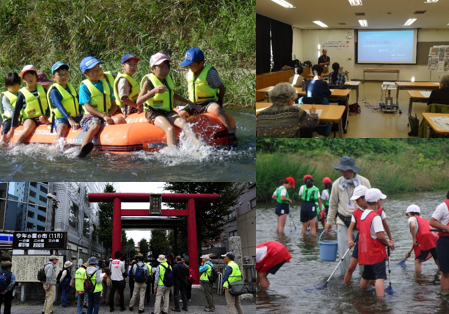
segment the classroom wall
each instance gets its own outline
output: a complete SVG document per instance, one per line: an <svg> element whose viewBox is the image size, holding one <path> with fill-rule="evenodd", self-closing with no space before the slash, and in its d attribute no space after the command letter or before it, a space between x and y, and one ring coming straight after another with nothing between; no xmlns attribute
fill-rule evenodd
<svg viewBox="0 0 449 314"><path fill-rule="evenodd" d="M438 81L440 76L448 72L429 72L426 65L359 65L355 64L355 50L354 46L355 34L355 29L321 30L302 30L294 28L293 35L293 54L302 62L309 60L314 64L318 62L317 50L317 45L329 40L347 40L345 34L350 31L354 34L353 38L348 40L351 42L351 49L340 49L342 50L328 48L328 54L331 59L331 63L336 62L343 66L345 71L350 71L349 78L363 80L363 68L389 68L400 69L400 81L410 81L414 75L416 81ZM422 29L418 31L418 42L426 42L449 41L449 30L445 29ZM366 79L372 80L389 81L395 81L398 75L391 73L366 73Z"/></svg>

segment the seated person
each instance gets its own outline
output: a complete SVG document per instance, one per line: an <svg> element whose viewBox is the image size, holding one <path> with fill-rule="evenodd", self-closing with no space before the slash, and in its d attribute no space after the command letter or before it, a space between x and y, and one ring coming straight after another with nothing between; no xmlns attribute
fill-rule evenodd
<svg viewBox="0 0 449 314"><path fill-rule="evenodd" d="M299 66L295 68L295 75L289 78L289 83L293 85L291 86L298 87L302 87L302 84L303 78L301 75L303 72L303 67L301 66Z"/></svg>
<svg viewBox="0 0 449 314"><path fill-rule="evenodd" d="M297 96L295 88L287 83L278 83L268 95L273 103L273 105L258 113L256 119L257 137L262 138L279 138L294 137L299 129L300 128L310 128L318 125L319 121L318 115L316 113L316 109L312 107L309 114L298 106L292 106Z"/></svg>
<svg viewBox="0 0 449 314"><path fill-rule="evenodd" d="M329 84L328 82L329 87L342 87L345 83L345 77L344 73L339 72L340 67L339 63L333 63L332 66L333 72L331 73L329 73Z"/></svg>
<svg viewBox="0 0 449 314"><path fill-rule="evenodd" d="M449 74L445 74L447 75L442 75L440 79L440 88L432 91L428 100L427 104L429 105L433 103L438 104L448 104L449 106Z"/></svg>
<svg viewBox="0 0 449 314"><path fill-rule="evenodd" d="M307 80L306 83L306 96L309 97L321 97L328 98L331 94L331 92L329 88L328 83L322 80L321 79L323 71L323 67L320 65L314 65L312 68L312 73L314 74L314 78L311 80Z"/></svg>

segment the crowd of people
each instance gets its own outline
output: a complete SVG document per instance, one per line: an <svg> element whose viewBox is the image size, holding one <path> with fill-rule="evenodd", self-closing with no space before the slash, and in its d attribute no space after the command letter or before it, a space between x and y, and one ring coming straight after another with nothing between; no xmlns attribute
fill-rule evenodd
<svg viewBox="0 0 449 314"><path fill-rule="evenodd" d="M23 130L18 136L16 143L23 143L40 124L50 124L56 129L57 139L66 137L70 129L83 129L86 133L83 138L82 147L79 157L85 157L93 148L92 140L99 131L101 126L107 124L125 124L127 115L136 112L140 113L144 111L147 121L163 130L167 137L167 145L172 148L175 144L175 130L173 126L177 126L182 129L184 134L197 141L196 136L186 123L185 115L206 112L214 114L227 129L230 147L237 147L237 139L228 117L222 107L226 89L215 67L205 64L205 57L201 50L195 47L188 50L180 65L190 68L187 75L188 99L175 92L176 88L170 75L170 69L173 62L167 55L160 53L153 54L150 59L151 73L144 76L139 84L133 76L136 72L140 58L132 54L125 54L121 60L123 72L118 74L116 78L109 72L104 72L101 66L103 62L92 56L85 57L80 64L81 73L87 78L82 81L78 92L69 81L69 65L61 61L54 63L51 70L53 82L47 79L46 75L38 70L32 65L26 65L19 74L14 72L8 73L5 79L6 92L2 92L0 111L3 120L2 136L1 140L4 146L13 137L19 124L23 124ZM178 112L174 110L174 100L188 105ZM22 80L26 85L21 88Z"/></svg>

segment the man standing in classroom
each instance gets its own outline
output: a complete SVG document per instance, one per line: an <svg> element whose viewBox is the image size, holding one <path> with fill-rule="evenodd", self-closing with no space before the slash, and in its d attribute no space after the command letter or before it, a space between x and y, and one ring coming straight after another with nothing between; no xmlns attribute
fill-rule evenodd
<svg viewBox="0 0 449 314"><path fill-rule="evenodd" d="M328 50L324 49L322 51L323 54L319 57L318 62L319 65L323 66L324 72L325 73L329 72L330 61L330 57L328 56L327 55L327 51Z"/></svg>

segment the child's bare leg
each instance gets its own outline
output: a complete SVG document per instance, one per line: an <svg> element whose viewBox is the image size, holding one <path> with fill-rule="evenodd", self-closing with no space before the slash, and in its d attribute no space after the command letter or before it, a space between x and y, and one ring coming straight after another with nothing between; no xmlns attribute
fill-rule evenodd
<svg viewBox="0 0 449 314"><path fill-rule="evenodd" d="M366 290L368 288L369 284L369 280L361 278L360 284L360 288L364 290Z"/></svg>
<svg viewBox="0 0 449 314"><path fill-rule="evenodd" d="M314 218L310 221L308 222L310 222L311 230L311 234L314 235L316 234L317 226L317 224L316 217Z"/></svg>
<svg viewBox="0 0 449 314"><path fill-rule="evenodd" d="M211 103L207 109L207 112L213 113L227 129L228 133L234 133L234 132L228 117L224 111L217 103L213 103L212 105Z"/></svg>
<svg viewBox="0 0 449 314"><path fill-rule="evenodd" d="M275 215L277 216L277 223L276 232L279 232L280 226L280 216L279 215Z"/></svg>
<svg viewBox="0 0 449 314"><path fill-rule="evenodd" d="M267 289L269 286L269 280L267 278L268 272L257 273L257 278L261 288L263 289Z"/></svg>
<svg viewBox="0 0 449 314"><path fill-rule="evenodd" d="M377 297L379 298L383 298L385 294L384 290L384 283L385 279L376 279L375 285L375 289Z"/></svg>
<svg viewBox="0 0 449 314"><path fill-rule="evenodd" d="M69 126L64 123L60 123L57 128L57 140L62 137L64 138L67 137L68 132L69 130Z"/></svg>
<svg viewBox="0 0 449 314"><path fill-rule="evenodd" d="M87 143L92 142L93 138L99 131L101 126L100 125L100 124L95 123L97 124L91 124L88 131L86 133L84 137L82 142L82 146L86 145Z"/></svg>
<svg viewBox="0 0 449 314"><path fill-rule="evenodd" d="M37 126L35 121L32 119L26 119L23 124L24 129L23 130L23 131L17 140L16 143L23 143L26 138L35 130L36 126Z"/></svg>
<svg viewBox="0 0 449 314"><path fill-rule="evenodd" d="M166 134L167 142L168 147L172 148L176 146L174 145L175 139L175 129L173 125L164 117L162 116L157 116L154 121L154 125L158 127L163 130Z"/></svg>
<svg viewBox="0 0 449 314"><path fill-rule="evenodd" d="M418 258L419 259L415 259L415 272L420 273L422 270L421 266L422 264L422 260Z"/></svg>
<svg viewBox="0 0 449 314"><path fill-rule="evenodd" d="M443 273L445 272L442 272L441 277L441 290L444 291L449 291L449 272Z"/></svg>
<svg viewBox="0 0 449 314"><path fill-rule="evenodd" d="M286 214L279 216L279 233L284 233L284 228L287 216L287 214Z"/></svg>
<svg viewBox="0 0 449 314"><path fill-rule="evenodd" d="M307 228L309 224L308 222L304 222L302 225L302 229L301 232L302 234L306 234L307 230Z"/></svg>
<svg viewBox="0 0 449 314"><path fill-rule="evenodd" d="M356 269L358 263L358 259L351 257L350 262L350 264L345 275L344 279L344 283L348 283L352 278L352 275L353 273Z"/></svg>
<svg viewBox="0 0 449 314"><path fill-rule="evenodd" d="M195 144L198 144L198 140L189 125L187 125L186 120L183 118L177 115L175 117L171 117L175 119L174 120L173 124L184 130L185 134L194 141Z"/></svg>
<svg viewBox="0 0 449 314"><path fill-rule="evenodd" d="M438 266L438 270L440 270L440 267L438 259L434 259L435 264Z"/></svg>
<svg viewBox="0 0 449 314"><path fill-rule="evenodd" d="M111 117L114 122L114 124L125 124L127 123L125 119L123 118L125 117L119 116L111 116Z"/></svg>

